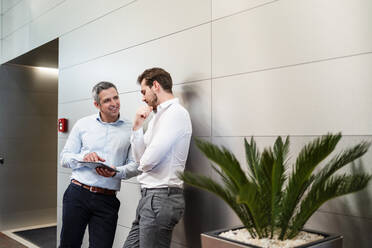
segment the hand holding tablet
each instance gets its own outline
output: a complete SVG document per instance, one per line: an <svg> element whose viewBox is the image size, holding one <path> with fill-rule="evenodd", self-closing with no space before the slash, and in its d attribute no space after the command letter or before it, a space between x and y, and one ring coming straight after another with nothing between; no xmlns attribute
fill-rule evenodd
<svg viewBox="0 0 372 248"><path fill-rule="evenodd" d="M101 162L91 162L83 161L79 161L79 163L83 164L85 166L90 168L95 169L98 167L99 168L103 168L113 172L119 172L119 171L110 166L105 164Z"/></svg>

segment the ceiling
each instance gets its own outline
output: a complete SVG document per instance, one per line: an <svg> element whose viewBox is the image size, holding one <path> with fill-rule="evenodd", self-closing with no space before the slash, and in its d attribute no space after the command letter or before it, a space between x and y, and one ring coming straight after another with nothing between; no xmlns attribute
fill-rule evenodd
<svg viewBox="0 0 372 248"><path fill-rule="evenodd" d="M13 64L30 66L39 67L58 68L58 39L56 39L43 45L30 51L29 52L18 57L8 62L8 63Z"/></svg>

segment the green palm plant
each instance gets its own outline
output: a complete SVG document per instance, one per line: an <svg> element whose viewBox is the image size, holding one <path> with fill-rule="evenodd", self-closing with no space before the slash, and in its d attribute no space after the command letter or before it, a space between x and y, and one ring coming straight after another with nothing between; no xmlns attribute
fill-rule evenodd
<svg viewBox="0 0 372 248"><path fill-rule="evenodd" d="M248 173L244 172L235 156L230 151L223 147L221 148L211 143L197 139L195 141L198 148L212 161L220 168L212 166L222 179L222 184L211 178L186 171L178 175L185 183L211 192L222 198L232 209L237 215L252 237L264 238L266 237L273 238L274 233L278 234L278 238L282 240L294 238L304 226L307 221L322 204L333 198L361 190L366 187L372 176L363 172L350 174L342 173L336 173L337 171L365 154L370 146L369 142L362 142L337 154L326 162L324 166L316 172L315 168L321 164L334 150L341 138L341 133L324 135L312 141L303 147L293 165L292 172L288 172L289 162L288 158L290 141L288 136L285 141L279 136L272 147L265 148L263 152L259 151L253 138L249 142L244 139Z"/></svg>

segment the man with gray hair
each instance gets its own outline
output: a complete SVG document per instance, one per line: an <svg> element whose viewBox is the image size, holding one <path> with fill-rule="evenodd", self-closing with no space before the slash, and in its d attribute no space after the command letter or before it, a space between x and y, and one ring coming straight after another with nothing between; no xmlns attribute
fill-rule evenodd
<svg viewBox="0 0 372 248"><path fill-rule="evenodd" d="M100 82L94 86L92 90L95 108L99 109L99 113L79 119L72 129L61 155L61 163L63 167L72 168L71 182L63 196L63 211L60 247L65 248L81 247L83 237L87 224L89 227L89 247L112 248L117 222L120 203L116 196L116 192L120 190L121 179L126 179L138 175L137 165L132 158L130 140L132 124L120 117L120 100L116 86L109 82ZM99 166L94 169L90 166L96 162L103 162L116 170L113 170Z"/></svg>

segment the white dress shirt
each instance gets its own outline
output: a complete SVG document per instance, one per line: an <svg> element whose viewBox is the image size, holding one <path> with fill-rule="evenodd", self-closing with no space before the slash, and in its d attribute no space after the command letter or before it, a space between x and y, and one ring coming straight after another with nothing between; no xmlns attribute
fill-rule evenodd
<svg viewBox="0 0 372 248"><path fill-rule="evenodd" d="M188 153L192 131L192 127L189 114L185 108L180 105L178 99L175 98L164 102L157 107L157 112L151 120L145 134L143 134L143 129L141 128L133 132L131 138L131 142L134 160L139 164L138 170L143 172L137 178L143 188L182 187L184 183L177 177L177 173L184 170Z"/></svg>

